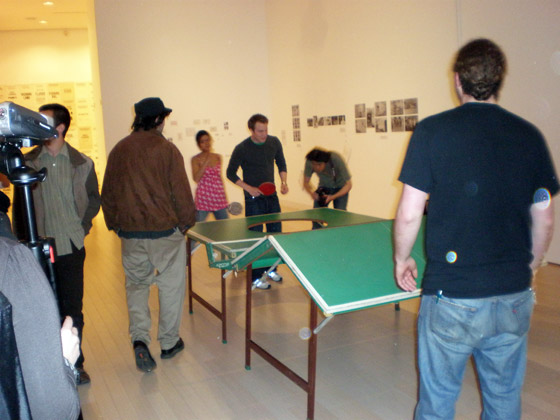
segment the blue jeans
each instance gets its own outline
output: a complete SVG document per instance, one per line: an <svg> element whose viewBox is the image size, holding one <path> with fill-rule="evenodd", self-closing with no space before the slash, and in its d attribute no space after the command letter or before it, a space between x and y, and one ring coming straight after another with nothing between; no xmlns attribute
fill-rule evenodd
<svg viewBox="0 0 560 420"><path fill-rule="evenodd" d="M260 196L253 198L245 198L245 215L246 217L266 214L279 213L281 212L279 201L277 194L274 194L269 196ZM269 233L281 232L281 222L266 223L266 231ZM252 279L255 280L261 277L270 267L252 269ZM259 225L250 228L250 230L262 232L263 230L263 225Z"/></svg>
<svg viewBox="0 0 560 420"><path fill-rule="evenodd" d="M281 212L279 201L277 194L275 194L268 196L264 196L264 195L253 198L245 198L245 215L246 217L266 214L279 213ZM266 223L266 231L270 233L281 232L281 222ZM250 228L250 230L262 232L263 230L263 224Z"/></svg>
<svg viewBox="0 0 560 420"><path fill-rule="evenodd" d="M207 218L210 213L213 213L215 219L217 220L221 220L226 219L229 217L227 207L225 208L214 211L196 210L196 222L204 222Z"/></svg>
<svg viewBox="0 0 560 420"><path fill-rule="evenodd" d="M453 419L455 414L455 404L460 392L467 361L473 355L477 369L483 401L483 412L480 420L515 420L521 418L521 392L525 374L527 350L527 339L534 302L534 292L529 289L519 293L479 299L457 299L431 295L422 297L418 321L418 360L420 379L419 400L415 412L415 420Z"/></svg>

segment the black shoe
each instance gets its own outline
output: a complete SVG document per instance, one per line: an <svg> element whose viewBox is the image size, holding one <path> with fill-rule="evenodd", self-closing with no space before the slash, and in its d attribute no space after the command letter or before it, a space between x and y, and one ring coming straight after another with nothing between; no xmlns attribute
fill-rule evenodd
<svg viewBox="0 0 560 420"><path fill-rule="evenodd" d="M164 359L169 359L173 357L185 348L183 340L180 337L177 342L172 348L165 350L162 349L161 354L161 358Z"/></svg>
<svg viewBox="0 0 560 420"><path fill-rule="evenodd" d="M91 381L89 374L85 371L83 367L77 367L76 370L77 370L79 374L77 380L77 385L82 385L90 383Z"/></svg>
<svg viewBox="0 0 560 420"><path fill-rule="evenodd" d="M138 369L144 372L150 372L156 368L157 366L155 361L152 357L147 346L144 342L140 341L134 341L133 345L135 354L136 365Z"/></svg>

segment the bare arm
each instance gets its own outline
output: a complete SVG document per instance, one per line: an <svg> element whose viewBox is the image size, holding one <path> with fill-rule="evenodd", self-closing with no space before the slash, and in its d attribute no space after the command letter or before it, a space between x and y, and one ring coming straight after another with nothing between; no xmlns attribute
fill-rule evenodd
<svg viewBox="0 0 560 420"><path fill-rule="evenodd" d="M534 272L539 268L546 252L550 244L552 237L554 225L554 203L552 199L548 201L531 205L532 230L532 246L533 260L531 264L531 268Z"/></svg>
<svg viewBox="0 0 560 420"><path fill-rule="evenodd" d="M310 182L311 178L306 176L304 177L303 186L304 188L307 192L312 198L313 200L317 201L319 197L318 196Z"/></svg>
<svg viewBox="0 0 560 420"><path fill-rule="evenodd" d="M256 187L254 187L246 183L243 180L239 179L234 183L239 186L249 194L253 197L256 197L262 195L262 192Z"/></svg>
<svg viewBox="0 0 560 420"><path fill-rule="evenodd" d="M352 188L352 184L351 180L348 180L344 186L336 193L331 195L328 195L326 200L325 203L327 204L334 200L347 194Z"/></svg>
<svg viewBox="0 0 560 420"><path fill-rule="evenodd" d="M201 154L195 156L191 159L191 163L193 179L195 183L198 183L202 177L205 169L208 165L210 161L210 155L206 156L206 160Z"/></svg>
<svg viewBox="0 0 560 420"><path fill-rule="evenodd" d="M279 173L281 181L281 193L283 194L287 194L289 190L287 183L287 173L288 172L284 171L279 172Z"/></svg>
<svg viewBox="0 0 560 420"><path fill-rule="evenodd" d="M398 208L394 226L394 256L395 270L394 275L398 286L405 291L414 291L416 288L416 278L418 274L416 262L410 255L411 251L416 239L420 226L428 194L406 184L405 183Z"/></svg>

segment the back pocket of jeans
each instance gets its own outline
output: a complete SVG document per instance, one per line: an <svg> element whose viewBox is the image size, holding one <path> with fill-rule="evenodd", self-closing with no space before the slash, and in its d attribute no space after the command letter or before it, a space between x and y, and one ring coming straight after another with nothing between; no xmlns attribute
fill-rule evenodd
<svg viewBox="0 0 560 420"><path fill-rule="evenodd" d="M465 342L468 336L473 335L473 320L477 311L476 308L467 306L453 302L453 300L444 297L439 299L432 297L437 303L433 302L431 309L431 318L430 327L433 333L439 336L446 341L451 342Z"/></svg>
<svg viewBox="0 0 560 420"><path fill-rule="evenodd" d="M518 295L518 298L514 300L505 298L505 299L499 301L499 308L497 320L498 333L510 333L518 336L522 336L528 332L530 326L530 322L534 304L534 291L528 291Z"/></svg>

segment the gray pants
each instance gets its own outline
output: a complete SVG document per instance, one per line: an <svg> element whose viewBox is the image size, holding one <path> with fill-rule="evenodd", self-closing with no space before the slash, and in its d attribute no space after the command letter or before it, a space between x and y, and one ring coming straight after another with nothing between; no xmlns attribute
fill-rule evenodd
<svg viewBox="0 0 560 420"><path fill-rule="evenodd" d="M142 341L149 345L151 322L150 311L148 303L151 283L156 283L159 293L159 317L158 340L162 349L167 350L174 346L178 340L186 287L186 244L184 235L177 231L170 236L158 239L129 239L121 238L122 252L122 261L126 277L126 288L129 317L129 330L132 341Z"/></svg>

